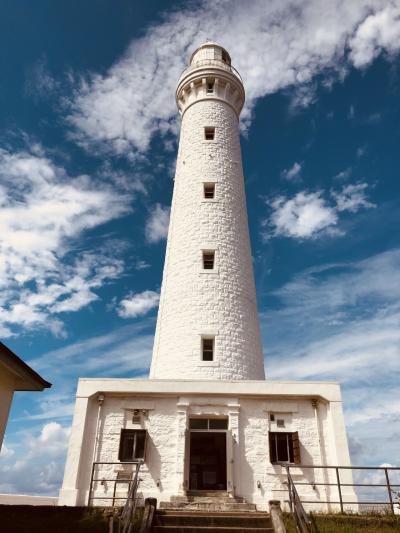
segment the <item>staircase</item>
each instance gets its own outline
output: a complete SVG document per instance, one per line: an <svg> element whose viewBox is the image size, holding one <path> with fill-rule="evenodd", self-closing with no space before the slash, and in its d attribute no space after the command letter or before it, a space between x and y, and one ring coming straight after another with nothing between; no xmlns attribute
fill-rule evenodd
<svg viewBox="0 0 400 533"><path fill-rule="evenodd" d="M152 528L152 533L209 533L213 532L220 533L273 533L273 530L269 515L265 513L253 511L254 512L224 512L194 511L178 510L174 511L170 510L158 510L155 515Z"/></svg>
<svg viewBox="0 0 400 533"><path fill-rule="evenodd" d="M245 502L242 498L233 498L224 493L206 493L202 492L200 496L192 492L185 496L172 497L170 502L160 502L160 507L155 514L152 529L152 533L213 533L274 533L270 517L267 513L256 511L256 506Z"/></svg>

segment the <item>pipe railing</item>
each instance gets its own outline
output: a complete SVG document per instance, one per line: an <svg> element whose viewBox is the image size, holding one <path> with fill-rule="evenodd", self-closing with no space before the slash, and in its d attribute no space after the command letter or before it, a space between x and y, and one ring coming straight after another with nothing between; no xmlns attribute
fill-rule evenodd
<svg viewBox="0 0 400 533"><path fill-rule="evenodd" d="M317 533L310 519L303 506L295 485L294 483L288 467L286 465L287 480L289 495L289 503L290 511L292 515L296 528L297 533Z"/></svg>
<svg viewBox="0 0 400 533"><path fill-rule="evenodd" d="M347 505L359 506L385 506L390 509L391 514L395 514L395 505L399 505L395 500L399 498L400 490L400 467L388 467L384 466L380 467L354 466L332 466L310 465L279 463L286 471L288 479L285 483L289 486L282 491L289 491L289 504L290 502L290 486L295 483L296 487L305 486L310 486L314 489L317 487L333 487L337 489L337 499L330 499L328 495L326 499L321 499L307 500L301 496L301 503L310 505L325 504L339 505L340 512L344 512ZM357 487L374 488L386 488L387 498L383 500L366 500L358 498L355 493L357 499L352 501L346 500L342 489L346 487L357 488ZM314 479L311 481L297 481L293 482L292 474L294 469L334 471L334 481L323 482L319 482ZM340 475L340 471L352 471L350 472L364 471L381 472L384 476L384 483L346 482ZM399 483L394 483L389 476L394 473L399 475Z"/></svg>
<svg viewBox="0 0 400 533"><path fill-rule="evenodd" d="M105 501L112 500L111 506L114 507L119 500L123 500L126 501L128 495L118 496L117 491L118 485L123 484L128 485L127 490L129 495L132 486L137 480L137 486L140 482L139 475L140 468L143 463L143 459L138 461L120 462L93 462L88 497L88 505L89 507L94 505L95 500L103 500ZM115 476L111 478L109 477L98 477L98 467L101 466L113 466L111 465L120 466L118 467L133 465L132 472L126 472L127 477L122 479ZM107 486L107 483L113 483L113 489L111 497L109 494L108 489L104 495L96 495L95 484L99 483L103 486Z"/></svg>
<svg viewBox="0 0 400 533"><path fill-rule="evenodd" d="M197 68L207 67L211 67L220 68L229 72L233 74L243 83L241 76L237 70L233 66L223 62L222 60L205 59L203 60L199 60L187 67L182 71L180 78L181 78Z"/></svg>
<svg viewBox="0 0 400 533"><path fill-rule="evenodd" d="M132 471L132 481L129 487L127 498L121 514L119 518L119 533L131 533L133 526L133 520L135 516L138 501L137 494L137 490L140 482L139 473L142 462L143 461L139 461L136 466L136 470L133 475Z"/></svg>

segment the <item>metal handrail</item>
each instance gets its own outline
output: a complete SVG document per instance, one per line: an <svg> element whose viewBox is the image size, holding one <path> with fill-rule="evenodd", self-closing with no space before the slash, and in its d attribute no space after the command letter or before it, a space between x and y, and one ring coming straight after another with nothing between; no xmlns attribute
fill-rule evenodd
<svg viewBox="0 0 400 533"><path fill-rule="evenodd" d="M303 506L289 470L289 468L285 465L286 470L287 474L289 495L289 501L290 511L293 517L295 524L297 533L317 533L315 528L309 517L306 512Z"/></svg>
<svg viewBox="0 0 400 533"><path fill-rule="evenodd" d="M115 500L125 500L127 496L120 497L116 496L116 485L124 483L130 485L132 479L128 478L124 479L100 477L95 477L96 467L99 465L116 465L121 466L134 465L143 464L143 460L135 460L137 461L111 462L103 462L99 461L93 462L92 466L88 497L88 501L87 505L90 507L93 503L93 500L112 500L112 506L114 506ZM103 484L107 482L114 482L113 496L107 496L103 495L99 496L94 496L94 482L99 482Z"/></svg>
<svg viewBox="0 0 400 533"><path fill-rule="evenodd" d="M222 60L205 59L203 60L199 60L184 69L181 74L180 78L192 71L200 67L207 66L220 68L229 72L233 74L243 83L242 77L239 73L234 67L223 62Z"/></svg>
<svg viewBox="0 0 400 533"><path fill-rule="evenodd" d="M395 509L396 501L394 501L393 495L397 496L400 492L400 483L392 483L389 477L389 472L398 472L400 475L400 467L370 467L364 466L312 465L277 463L281 466L285 468L290 480L286 481L289 487L281 490L289 491L289 499L290 497L290 483L294 484L290 471L294 469L312 469L335 470L336 482L332 482L300 481L296 481L296 486L305 485L314 487L318 486L327 487L337 487L338 496L338 500L330 500L329 498L325 500L308 500L302 499L302 504L338 504L342 513L344 512L346 504L351 505L380 505L390 507L391 513L395 515ZM347 501L343 498L342 487L386 487L388 496L388 499L384 501L363 501L358 499L355 501ZM346 470L355 471L359 470L368 471L380 471L384 473L386 483L343 483L340 478L339 470Z"/></svg>
<svg viewBox="0 0 400 533"><path fill-rule="evenodd" d="M142 461L139 461L136 466L136 470L134 476L132 471L132 481L129 487L127 498L121 514L119 518L119 533L131 533L133 525L133 520L136 511L138 498L137 497L137 491L140 481L139 474Z"/></svg>

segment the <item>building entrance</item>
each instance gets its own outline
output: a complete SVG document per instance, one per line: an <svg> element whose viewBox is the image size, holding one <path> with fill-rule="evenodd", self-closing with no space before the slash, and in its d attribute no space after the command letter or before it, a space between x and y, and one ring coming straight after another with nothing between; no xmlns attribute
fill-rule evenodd
<svg viewBox="0 0 400 533"><path fill-rule="evenodd" d="M198 431L190 433L190 463L189 490L199 490L210 491L221 490L225 491L227 488L227 468L226 445L226 432L205 432Z"/></svg>

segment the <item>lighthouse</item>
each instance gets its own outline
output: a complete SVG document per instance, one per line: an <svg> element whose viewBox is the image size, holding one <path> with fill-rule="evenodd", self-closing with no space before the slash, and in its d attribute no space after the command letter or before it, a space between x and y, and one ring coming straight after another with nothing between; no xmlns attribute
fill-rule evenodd
<svg viewBox="0 0 400 533"><path fill-rule="evenodd" d="M192 379L251 380L265 379L249 236L239 133L239 116L246 98L240 74L232 67L229 53L217 43L207 42L198 48L191 56L190 64L180 77L176 92L176 102L182 121L163 278L150 377L167 379L186 378Z"/></svg>
<svg viewBox="0 0 400 533"><path fill-rule="evenodd" d="M299 495L316 504L310 507L319 511L338 508L326 502L339 500L333 488L335 469L325 471L319 467L332 465L351 466L342 408L340 385L332 382L278 381L265 379L248 225L240 144L239 119L245 100L244 82L232 65L228 50L214 42L206 42L196 49L177 83L176 104L182 120L163 277L149 379L117 378L79 378L72 427L59 505L122 505L134 474L140 470L139 498L153 497L162 508L226 510L266 510L269 500L280 500L283 506L289 497L284 465L291 468L301 486ZM343 496L356 502L350 470L341 474Z"/></svg>

